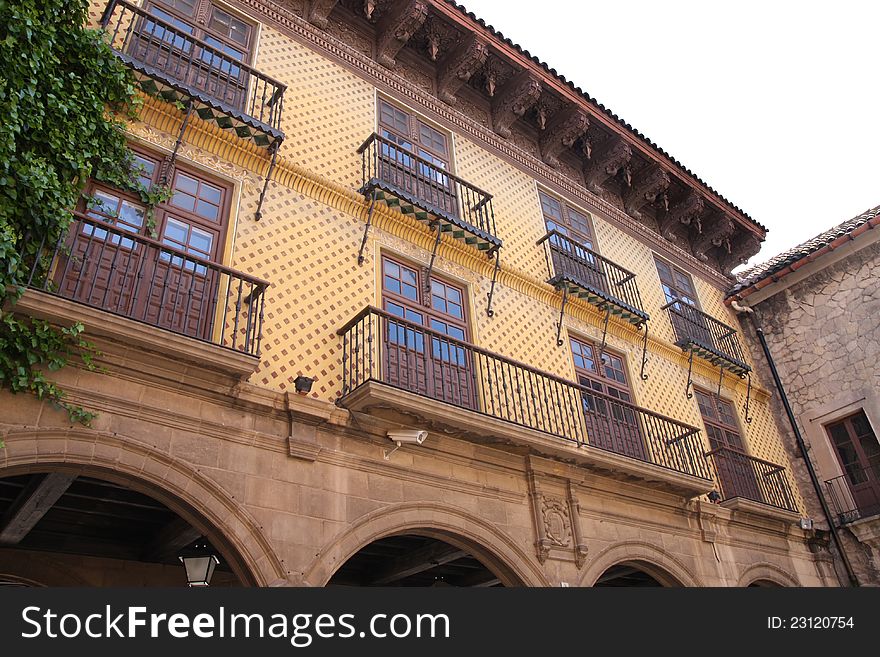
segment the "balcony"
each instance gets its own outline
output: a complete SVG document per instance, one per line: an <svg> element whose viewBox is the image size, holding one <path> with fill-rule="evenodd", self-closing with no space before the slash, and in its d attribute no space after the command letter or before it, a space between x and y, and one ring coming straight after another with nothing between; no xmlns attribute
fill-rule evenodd
<svg viewBox="0 0 880 657"><path fill-rule="evenodd" d="M110 0L102 16L101 25L107 34L110 45L124 63L131 68L144 91L172 103L191 104L198 116L262 147L278 145L284 138L281 123L285 85L254 69L227 52L192 36L192 28L179 20L173 24L160 17L156 8L143 9L125 0Z"/></svg>
<svg viewBox="0 0 880 657"><path fill-rule="evenodd" d="M262 280L192 255L99 219L77 212L66 236L55 244L40 243L37 256L33 259L28 280L29 287L58 297L246 356L243 367L252 371L260 348L265 291L269 284ZM152 341L161 346L162 338Z"/></svg>
<svg viewBox="0 0 880 657"><path fill-rule="evenodd" d="M676 338L676 345L709 361L714 365L727 369L740 376L744 376L752 370L745 362L745 358L735 329L723 323L692 305L680 299L676 299L662 307L669 313Z"/></svg>
<svg viewBox="0 0 880 657"><path fill-rule="evenodd" d="M343 392L341 401L348 410L399 413L409 418L416 417L478 441L504 444L580 463L605 471L657 482L692 497L713 488L698 429L501 356L369 306L338 331L343 340Z"/></svg>
<svg viewBox="0 0 880 657"><path fill-rule="evenodd" d="M743 499L755 502L788 512L797 513L797 508L784 467L750 456L742 452L726 447L710 450L706 455L712 465L712 470L719 485L723 502Z"/></svg>
<svg viewBox="0 0 880 657"><path fill-rule="evenodd" d="M649 315L643 310L635 274L554 230L549 232L538 241L539 245L544 244L550 284L567 295L582 299L602 310L610 313L638 326L649 320Z"/></svg>
<svg viewBox="0 0 880 657"><path fill-rule="evenodd" d="M837 517L838 523L845 524L880 515L880 466L865 469L854 467L847 468L847 474L825 481L825 485L831 505Z"/></svg>
<svg viewBox="0 0 880 657"><path fill-rule="evenodd" d="M497 252L503 243L496 235L491 195L450 173L439 166L374 133L356 151L361 155L363 183L360 192L373 203L380 201L436 228L439 234L446 233L490 255Z"/></svg>

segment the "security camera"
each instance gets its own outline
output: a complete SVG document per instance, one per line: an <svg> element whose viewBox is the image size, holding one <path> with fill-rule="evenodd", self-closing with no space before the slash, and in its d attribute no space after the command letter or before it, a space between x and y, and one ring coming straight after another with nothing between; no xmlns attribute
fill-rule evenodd
<svg viewBox="0 0 880 657"><path fill-rule="evenodd" d="M420 430L415 429L411 430L402 430L388 431L387 436L389 439L399 444L404 443L421 445L426 439L429 433L425 430Z"/></svg>

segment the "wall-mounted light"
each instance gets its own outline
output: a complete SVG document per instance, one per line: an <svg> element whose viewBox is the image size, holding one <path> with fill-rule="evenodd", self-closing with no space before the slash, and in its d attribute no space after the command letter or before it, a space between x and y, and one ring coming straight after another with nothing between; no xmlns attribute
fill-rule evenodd
<svg viewBox="0 0 880 657"><path fill-rule="evenodd" d="M188 586L193 587L208 587L215 568L219 564L219 560L206 542L199 542L184 550L178 555L185 568Z"/></svg>
<svg viewBox="0 0 880 657"><path fill-rule="evenodd" d="M307 377L302 375L298 375L293 381L295 388L296 392L302 394L308 394L311 390L313 382L317 379L311 377Z"/></svg>

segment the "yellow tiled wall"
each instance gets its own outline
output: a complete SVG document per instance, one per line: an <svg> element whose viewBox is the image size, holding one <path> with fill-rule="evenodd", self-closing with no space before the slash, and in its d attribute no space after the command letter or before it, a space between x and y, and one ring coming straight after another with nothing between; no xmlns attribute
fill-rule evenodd
<svg viewBox="0 0 880 657"><path fill-rule="evenodd" d="M378 255L383 248L426 265L433 239L424 225L387 209L377 211L363 266L357 265L357 252L364 229L367 205L355 193L362 179L357 147L374 130L376 90L367 80L265 25L261 30L256 68L286 83L284 130L286 135L275 180L270 186L260 223L253 219L260 187L253 180L264 173L265 158L242 161L263 163L250 169L250 182L239 184L240 204L236 215L232 266L270 281L265 310L261 363L251 382L284 391L299 372L318 378L312 394L331 401L340 394L342 382L341 339L335 332L366 305L378 303L377 279ZM461 134L454 134L454 166L458 175L493 194L498 236L503 240L502 273L496 292L492 319L485 312L492 263L468 247L444 239L434 268L466 284L471 298L473 339L479 346L569 379L573 377L570 348L556 345L556 327L561 299L545 282L547 275L543 248L535 244L545 231L533 177ZM607 345L625 355L636 400L641 406L702 427L696 399L686 399L687 359L672 343L672 334L650 247L593 214L599 252L636 274L645 310L651 315L648 380L640 380L641 334L613 319ZM741 425L753 455L788 465L763 393L752 398L753 423ZM603 315L582 301L572 301L563 321L567 332L600 341ZM738 320L723 303L723 289L695 275L696 290L705 311L734 326ZM745 384L727 374L723 392L744 416ZM211 152L230 152L203 139L201 148L188 147L203 166L220 166ZM717 370L695 362L694 382L711 389L717 386ZM133 128L133 132L147 133L155 128Z"/></svg>

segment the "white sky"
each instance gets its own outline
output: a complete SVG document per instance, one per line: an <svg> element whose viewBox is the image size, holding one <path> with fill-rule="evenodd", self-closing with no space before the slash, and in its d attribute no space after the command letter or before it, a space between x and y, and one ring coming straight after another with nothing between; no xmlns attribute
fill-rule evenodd
<svg viewBox="0 0 880 657"><path fill-rule="evenodd" d="M556 70L660 146L717 191L770 230L760 252L749 264L760 262L880 203L880 87L878 83L880 3L874 0L825 2L780 0L662 0L617 0L587 1L459 0L466 8Z"/></svg>

